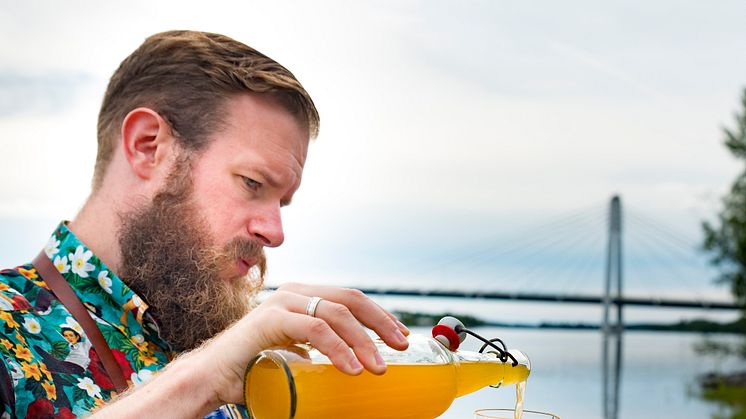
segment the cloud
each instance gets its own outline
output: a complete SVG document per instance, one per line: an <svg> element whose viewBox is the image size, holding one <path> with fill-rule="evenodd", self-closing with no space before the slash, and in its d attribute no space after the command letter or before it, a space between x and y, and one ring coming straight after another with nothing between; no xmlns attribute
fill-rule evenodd
<svg viewBox="0 0 746 419"><path fill-rule="evenodd" d="M547 40L547 44L551 49L560 54L568 57L584 65L594 69L614 80L618 81L624 86L635 90L643 97L648 97L660 101L665 101L665 95L649 85L640 81L628 74L620 68L601 59L596 55L575 46L565 43L551 40Z"/></svg>
<svg viewBox="0 0 746 419"><path fill-rule="evenodd" d="M85 73L70 73L27 75L9 71L0 71L0 118L7 118L29 113L44 114L64 112L79 98L81 90L92 83L93 77Z"/></svg>

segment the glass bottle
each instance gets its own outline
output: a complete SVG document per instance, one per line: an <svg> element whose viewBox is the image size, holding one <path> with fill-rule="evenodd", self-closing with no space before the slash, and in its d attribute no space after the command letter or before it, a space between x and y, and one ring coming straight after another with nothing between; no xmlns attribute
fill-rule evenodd
<svg viewBox="0 0 746 419"><path fill-rule="evenodd" d="M398 419L403 418L434 418L446 411L454 399L489 385L496 387L525 381L530 373L530 361L521 351L509 350L517 362L514 367L512 360L502 362L495 353L480 353L456 350L452 352L435 339L420 335L409 335L409 348L404 351L393 350L379 340L375 342L387 366L387 372L379 377L366 371L357 376L346 375L335 368L328 358L308 345L296 345L285 349L264 351L252 360L247 369L244 387L245 400L250 416L257 419L374 418Z"/></svg>

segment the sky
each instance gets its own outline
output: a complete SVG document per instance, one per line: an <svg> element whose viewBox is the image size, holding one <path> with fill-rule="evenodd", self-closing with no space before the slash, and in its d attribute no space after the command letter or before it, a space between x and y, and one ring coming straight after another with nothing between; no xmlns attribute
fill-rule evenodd
<svg viewBox="0 0 746 419"><path fill-rule="evenodd" d="M95 153L95 130L98 108L111 72L150 34L171 29L193 29L223 33L254 47L288 67L310 92L321 113L321 134L310 148L302 186L283 215L287 242L270 252L269 285L293 281L364 286L552 290L572 287L591 293L601 290L605 235L605 209L612 194L619 194L630 216L627 266L628 292L641 295L726 297L728 290L710 285L714 273L703 266L703 256L681 257L682 246L693 251L701 240L700 221L713 217L730 182L744 168L722 146L722 127L731 125L746 83L746 55L739 53L746 41L746 3L739 1L564 1L420 1L210 2L42 2L0 3L0 233L0 264L10 266L30 260L59 220L73 218L88 195ZM563 306L480 305L459 300L442 306L516 318L586 318L588 310ZM489 256L521 246L528 252L503 258Z"/></svg>

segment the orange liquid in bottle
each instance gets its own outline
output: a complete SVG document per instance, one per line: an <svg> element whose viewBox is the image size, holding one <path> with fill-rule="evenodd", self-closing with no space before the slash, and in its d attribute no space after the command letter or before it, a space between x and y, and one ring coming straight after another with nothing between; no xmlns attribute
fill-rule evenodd
<svg viewBox="0 0 746 419"><path fill-rule="evenodd" d="M377 376L365 371L360 376L350 376L338 371L332 364L290 363L289 368L294 379L297 398L294 417L300 419L330 418L335 419L350 418L434 418L446 411L455 398L489 385L514 383L525 380L530 372L523 364L516 367L503 363L463 362L455 364L389 364L385 375ZM258 419L289 418L291 409L291 391L284 370L272 361L262 360L257 363L250 378L252 394L246 394L251 414Z"/></svg>

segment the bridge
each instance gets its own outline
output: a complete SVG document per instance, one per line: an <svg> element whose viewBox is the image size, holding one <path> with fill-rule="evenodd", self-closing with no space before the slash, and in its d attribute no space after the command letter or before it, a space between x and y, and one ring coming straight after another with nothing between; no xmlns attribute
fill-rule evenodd
<svg viewBox="0 0 746 419"><path fill-rule="evenodd" d="M443 255L434 255L409 264L411 272L394 272L404 281L386 282L385 278L376 281L376 286L348 284L370 295L414 297L430 297L598 305L617 307L679 308L729 311L742 308L731 299L712 297L712 280L719 274L709 263L706 256L698 247L700 239L690 237L639 211L629 211L624 239L626 246L625 260L622 259L622 213L621 198L614 196L606 208L595 206L534 226L511 236L479 241L465 245L461 250L445 249ZM667 296L671 290L688 290L690 296ZM633 287L632 293L623 289L623 269L628 287Z"/></svg>
<svg viewBox="0 0 746 419"><path fill-rule="evenodd" d="M603 279L603 291L599 294L573 292L566 284L582 282L573 279L581 275L577 270L566 277L571 281L555 281L562 284L562 292L545 292L531 291L530 278L533 273L535 286L545 288L548 280L559 276L556 272L536 272L542 261L524 263L529 267L516 276L519 285L512 291L439 290L435 289L367 288L364 292L375 295L417 296L495 300L503 300L603 305L602 330L603 335L602 352L602 406L604 419L618 419L621 381L624 320L624 307L636 306L666 308L681 308L719 310L736 310L744 308L732 301L704 299L700 294L693 298L675 298L655 296L645 297L631 297L624 294L624 274L625 262L623 258L623 231L621 198L615 195L610 201L606 218L606 236L587 245L601 247L600 243L606 242L603 269L603 276L598 275L600 266L590 276L591 281ZM707 272L702 265L703 255L693 245L692 240L671 231L658 222L640 215L630 219L635 227L633 236L635 256L633 267L656 264L664 266L664 271L675 275L673 282L679 289L687 283L696 287L696 280L692 283L692 275L706 276ZM578 230L580 238L570 244L558 230L572 223L582 223L587 217L571 217L553 225L543 226L538 232L546 233L537 241L532 241L531 234L523 234L506 249L499 252L492 250L481 252L481 261L496 259L494 254L500 254L504 259L521 258L521 251L541 255L541 250L557 243L559 250L553 255L555 260L561 261L566 258L572 247L588 241L589 234L586 226ZM641 286L655 281L645 281L645 276L638 273L633 277ZM586 258L573 266L592 266ZM716 273L709 270L710 277L704 279L710 282ZM699 266L687 268L693 264Z"/></svg>
<svg viewBox="0 0 746 419"><path fill-rule="evenodd" d="M508 238L497 238L494 245L485 242L468 245L460 251L448 250L446 254L409 265L425 271L404 273L406 284L377 282L377 286L355 287L370 295L412 297L428 297L596 305L603 307L602 324L602 403L604 419L618 419L622 362L624 319L624 307L673 308L732 311L744 309L732 300L711 298L711 282L718 275L698 246L699 239L689 237L642 213L630 211L625 221L628 228L623 238L621 197L615 195L604 209L593 208L568 215ZM680 290L691 290L690 297L681 297ZM625 293L624 287L632 284L634 293ZM449 287L432 287L439 283ZM481 275L484 279L481 283L476 279ZM676 297L671 296L672 291L678 293ZM651 292L650 286L659 288Z"/></svg>
<svg viewBox="0 0 746 419"><path fill-rule="evenodd" d="M464 291L412 289L404 289L392 288L388 289L374 288L359 288L366 294L370 295L393 296L424 297L456 298L494 300L532 301L537 302L592 304L605 304L606 300L605 296L528 293ZM657 307L732 310L741 309L739 305L733 302L673 299L621 297L615 296L609 298L608 302L613 305L634 306L648 306Z"/></svg>

